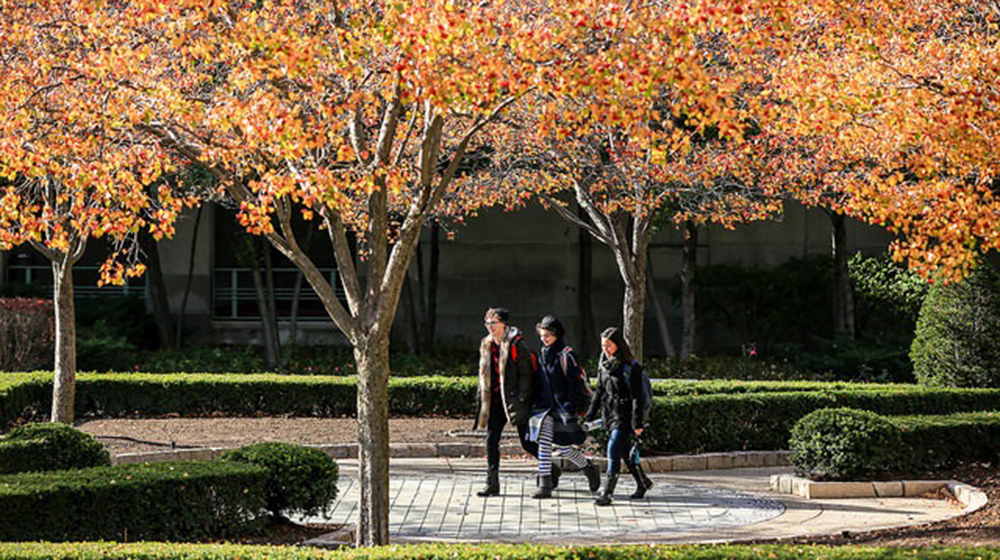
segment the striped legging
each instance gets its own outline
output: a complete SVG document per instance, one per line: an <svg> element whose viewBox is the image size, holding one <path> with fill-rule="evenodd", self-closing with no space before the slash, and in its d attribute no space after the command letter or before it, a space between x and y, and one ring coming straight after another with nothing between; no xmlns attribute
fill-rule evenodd
<svg viewBox="0 0 1000 560"><path fill-rule="evenodd" d="M550 476L552 472L552 454L553 448L558 449L562 457L568 460L579 468L584 468L587 464L587 458L577 449L570 446L553 445L554 433L554 422L551 415L546 415L541 424L538 439L538 454L539 476Z"/></svg>

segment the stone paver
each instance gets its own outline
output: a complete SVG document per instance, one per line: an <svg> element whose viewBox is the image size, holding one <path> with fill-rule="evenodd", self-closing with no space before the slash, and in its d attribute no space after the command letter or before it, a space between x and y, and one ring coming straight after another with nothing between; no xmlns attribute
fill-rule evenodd
<svg viewBox="0 0 1000 560"><path fill-rule="evenodd" d="M635 488L627 472L620 479L612 507L596 507L582 474L565 474L551 500L534 500L534 463L506 459L501 466L501 496L484 499L474 495L482 483L483 459L392 459L390 473L390 532L393 542L464 541L529 542L545 543L716 542L826 534L932 522L962 514L962 508L946 501L918 498L891 498L812 500L770 492L769 475L791 472L781 467L651 474L656 485L643 500L632 501L627 497ZM308 520L350 524L357 520L356 461L341 460L340 496L328 516Z"/></svg>

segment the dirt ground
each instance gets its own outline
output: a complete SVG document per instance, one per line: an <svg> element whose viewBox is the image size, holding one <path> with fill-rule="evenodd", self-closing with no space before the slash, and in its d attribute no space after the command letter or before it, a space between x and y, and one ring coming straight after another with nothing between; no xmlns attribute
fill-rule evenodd
<svg viewBox="0 0 1000 560"><path fill-rule="evenodd" d="M291 418L156 418L152 419L108 419L81 422L78 427L96 437L107 446L112 454L180 447L236 446L265 441L279 441L303 444L325 444L357 442L357 427L355 419ZM787 540L782 542L801 544L860 544L874 546L924 547L931 546L1000 546L1000 474L996 465L975 464L952 470L926 474L925 478L955 479L983 489L988 494L989 502L984 508L970 515L930 525L808 539ZM481 437L469 436L472 419L430 418L390 418L390 441L395 442L425 442L480 441ZM247 542L285 544L323 532L322 528L288 527L275 527L268 535Z"/></svg>
<svg viewBox="0 0 1000 560"><path fill-rule="evenodd" d="M350 418L165 418L143 419L107 419L87 421L78 424L78 428L92 435L104 444L113 455L131 452L162 450L172 447L236 447L253 443L275 441L300 444L333 444L357 442L357 421ZM481 441L481 436L461 435L470 431L473 419L431 418L389 419L390 441L398 443L447 442Z"/></svg>

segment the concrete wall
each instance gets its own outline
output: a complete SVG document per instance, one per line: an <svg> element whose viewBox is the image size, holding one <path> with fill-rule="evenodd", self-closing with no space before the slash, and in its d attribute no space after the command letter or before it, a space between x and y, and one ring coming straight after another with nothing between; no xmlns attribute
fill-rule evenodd
<svg viewBox="0 0 1000 560"><path fill-rule="evenodd" d="M492 305L510 308L514 323L529 331L542 315L555 312L566 323L571 345L580 331L578 302L580 230L552 213L533 206L513 214L491 209L466 220L465 226L456 226L451 240L442 236L438 304L438 342L445 346L470 347L483 335L482 318L484 310ZM773 268L793 257L830 253L830 220L822 210L807 210L796 203L789 203L781 219L744 225L732 231L715 226L702 229L699 238L698 265L732 264ZM206 207L200 221L191 292L187 304L186 333L195 343L259 343L259 330L253 322L211 321L211 286L214 251L228 250L223 244L211 242L215 212ZM620 324L623 289L611 251L600 243L593 242L593 307L597 329ZM682 232L668 228L656 235L650 250L660 302L667 310L675 338L680 332L680 311L673 303L667 290L680 272ZM160 244L171 309L178 312L186 281L195 214L188 211L178 223L176 237ZM847 236L852 251L874 254L884 250L891 238L885 231L851 220ZM329 322L302 323L304 342L319 344L346 342ZM652 353L659 350L658 333L649 308L646 323L647 346ZM429 255L429 237L425 231L422 239L424 259ZM401 304L396 323L401 324L404 318Z"/></svg>

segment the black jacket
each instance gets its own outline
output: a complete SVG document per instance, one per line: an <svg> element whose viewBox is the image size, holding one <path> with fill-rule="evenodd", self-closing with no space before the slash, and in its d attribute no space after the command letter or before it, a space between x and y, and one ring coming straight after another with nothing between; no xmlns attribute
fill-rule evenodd
<svg viewBox="0 0 1000 560"><path fill-rule="evenodd" d="M631 430L643 428L641 424L642 390L642 366L637 361L633 365L630 372L626 374L625 365L618 360L607 360L602 356L598 370L597 386L590 406L584 418L588 421L594 421L599 411L603 419L603 428L609 432L617 427Z"/></svg>

